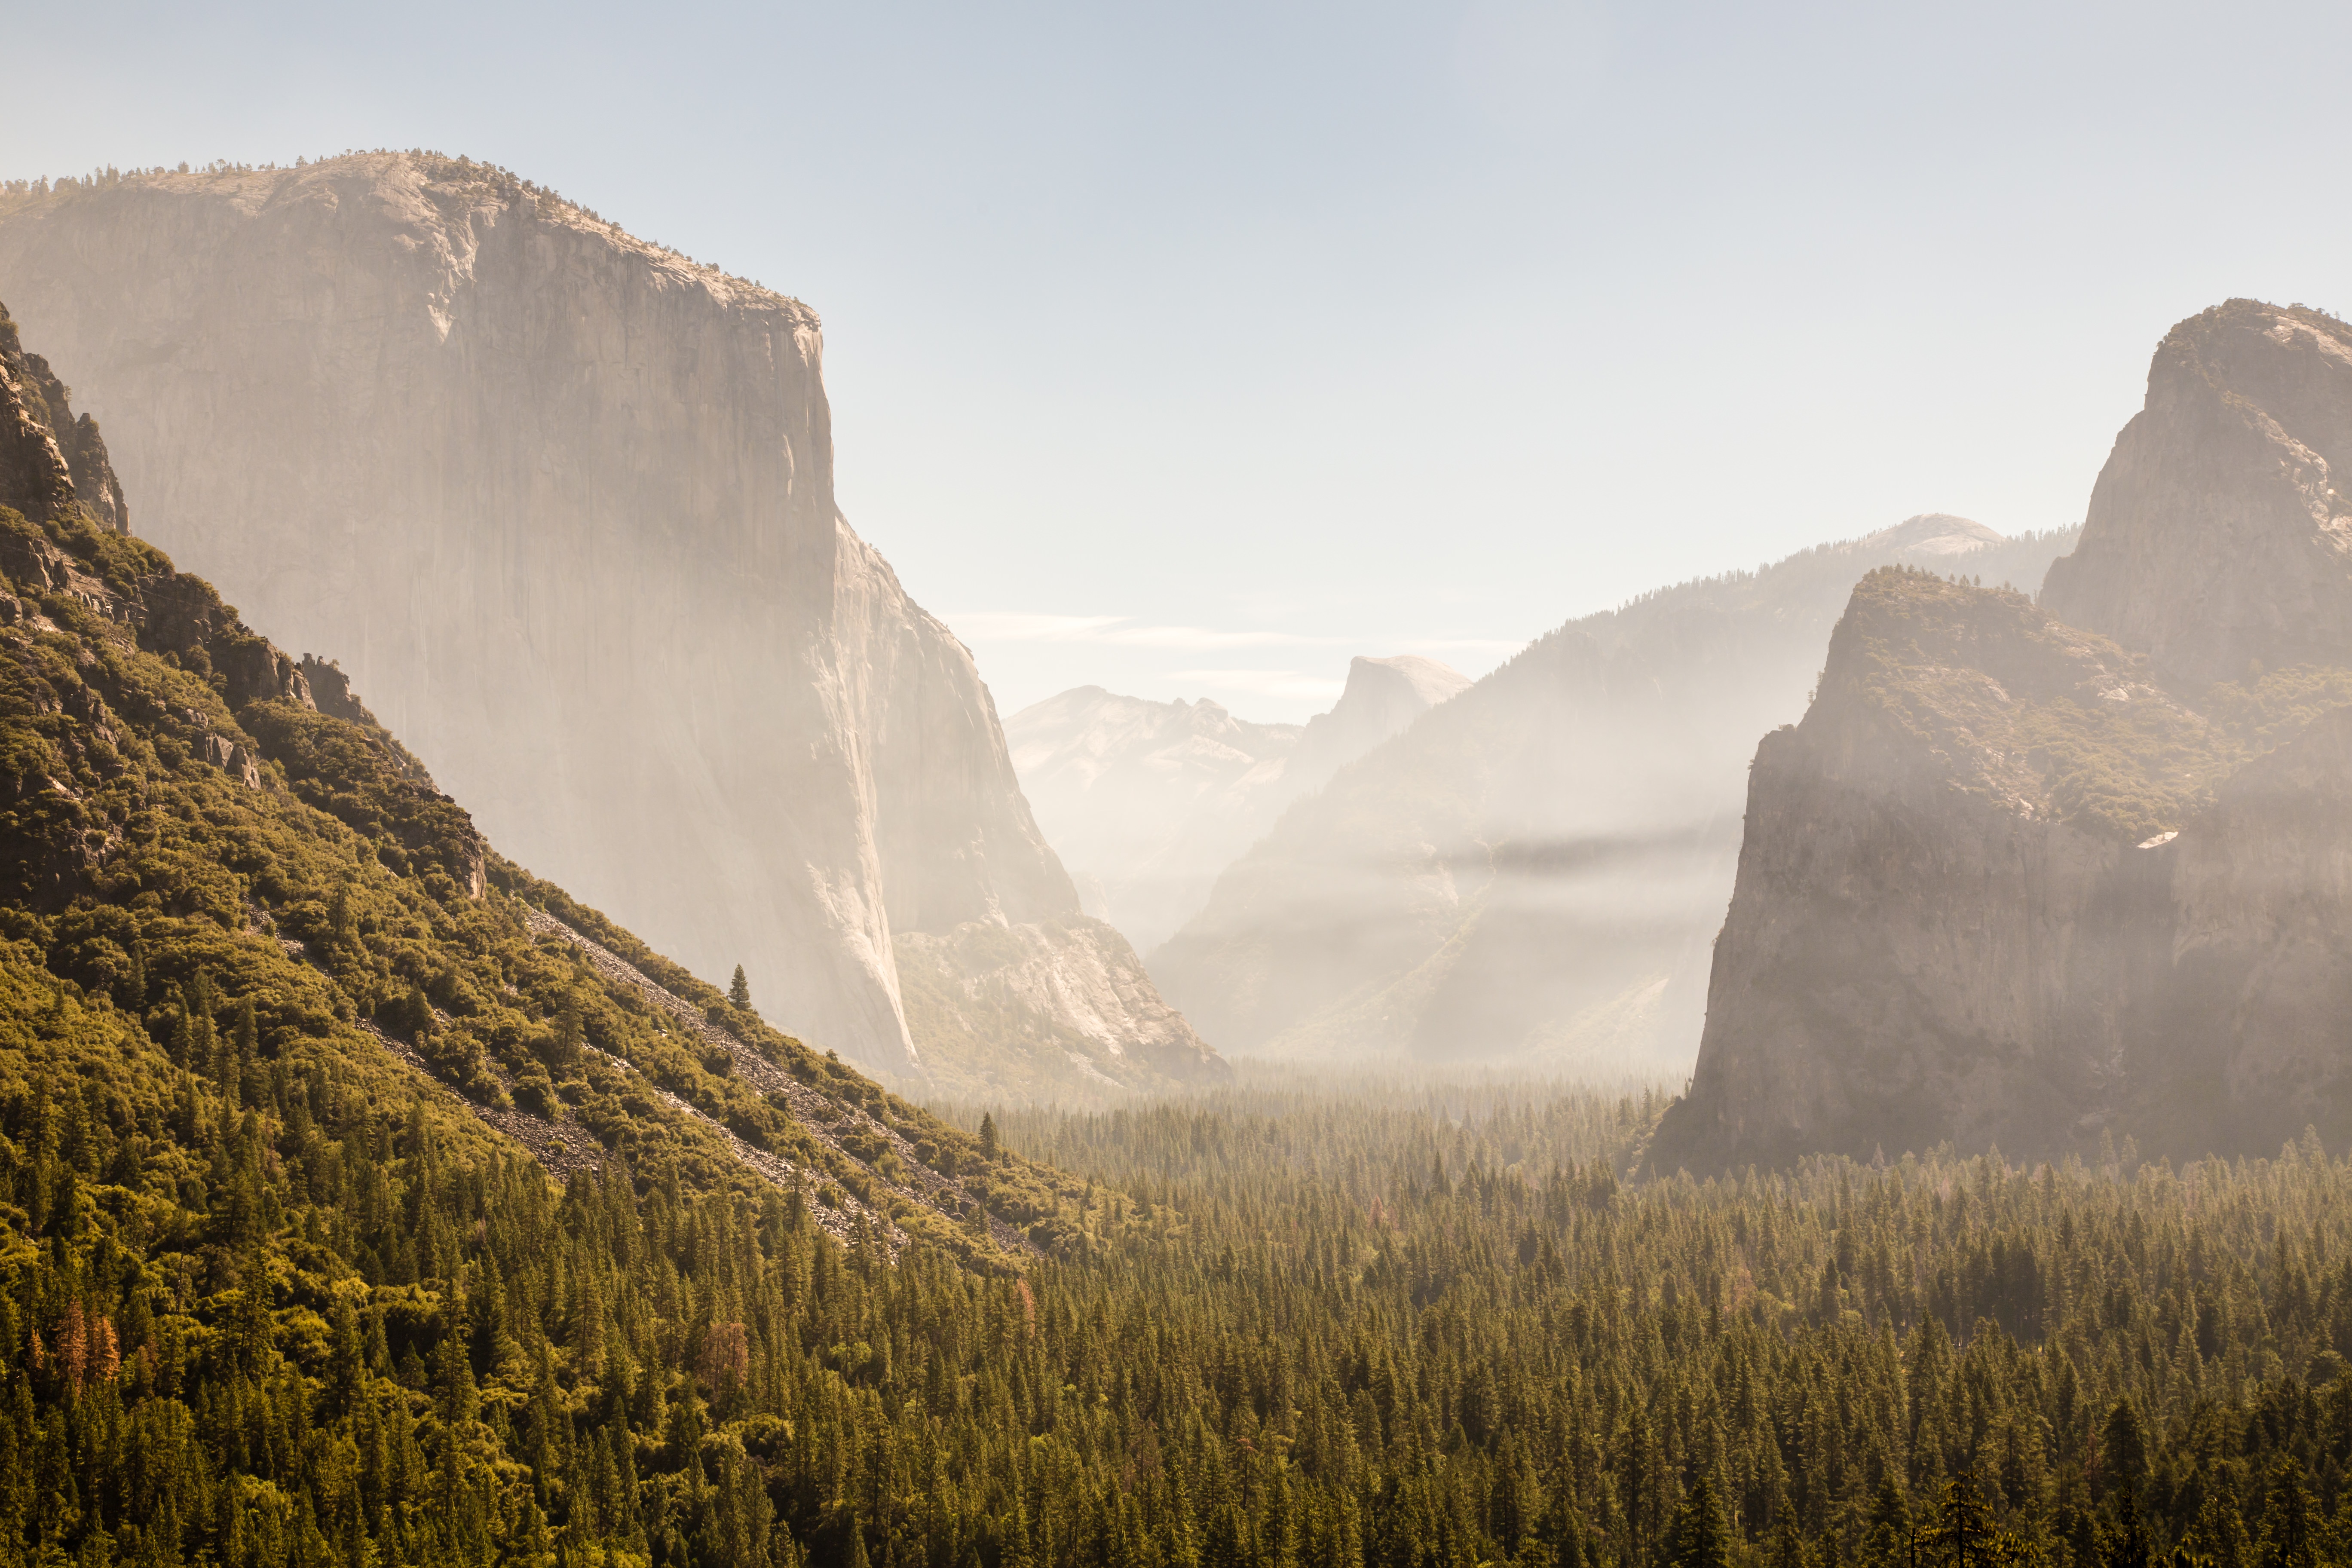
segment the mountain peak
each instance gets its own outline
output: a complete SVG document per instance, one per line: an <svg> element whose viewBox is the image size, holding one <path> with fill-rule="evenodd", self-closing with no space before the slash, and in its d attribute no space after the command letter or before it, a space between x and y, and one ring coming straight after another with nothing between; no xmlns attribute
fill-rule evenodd
<svg viewBox="0 0 2352 1568"><path fill-rule="evenodd" d="M1383 658L1359 656L1351 659L1349 677L1339 707L1381 701L1400 689L1425 707L1445 700L1471 684L1470 679L1445 664L1423 656L1401 655Z"/></svg>
<svg viewBox="0 0 2352 1568"><path fill-rule="evenodd" d="M1900 551L1928 556L1961 556L2008 542L2004 535L1975 521L1952 514L1937 512L1916 515L1898 524L1855 542L1854 549Z"/></svg>
<svg viewBox="0 0 2352 1568"><path fill-rule="evenodd" d="M2177 324L2153 355L2144 408L2123 429L2094 489L2079 548L2052 565L2042 600L2061 618L2150 655L2161 669L2194 679L2238 679L2260 666L2352 663L2352 485L2344 476L2352 460L2352 325L2316 310L2235 299Z"/></svg>
<svg viewBox="0 0 2352 1568"><path fill-rule="evenodd" d="M1339 767L1395 734L1425 711L1466 689L1472 681L1447 665L1422 656L1401 655L1382 658L1359 656L1351 659L1346 685L1334 709L1309 721L1291 768L1295 776L1305 776L1317 784Z"/></svg>

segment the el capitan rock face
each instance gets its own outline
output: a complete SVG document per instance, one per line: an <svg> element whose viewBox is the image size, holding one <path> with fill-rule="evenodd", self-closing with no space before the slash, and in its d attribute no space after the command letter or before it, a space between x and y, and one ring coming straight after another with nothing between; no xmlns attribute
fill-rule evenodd
<svg viewBox="0 0 2352 1568"><path fill-rule="evenodd" d="M835 509L819 321L806 306L645 243L497 170L439 157L366 153L289 171L147 176L11 201L0 210L0 282L109 420L107 436L157 542L219 584L278 642L338 657L350 682L508 848L710 975L744 963L771 1017L887 1071L919 1070L899 993L895 934L1075 916L1076 893L1021 798L992 702L962 646L918 605Z"/></svg>
<svg viewBox="0 0 2352 1568"><path fill-rule="evenodd" d="M2158 352L2147 410L2127 426L2100 479L2079 548L2053 565L2041 604L1917 573L1876 573L1854 591L1816 699L1801 724L1766 737L1753 765L1737 889L1714 958L1706 1030L1691 1092L1661 1124L1653 1163L1710 1170L1824 1150L1864 1155L1937 1143L2050 1155L2127 1130L2153 1152L2264 1152L2315 1123L2329 1137L2352 1129L2352 620L2346 619L2343 531L2327 494L2346 432L2344 327L2327 318L2236 300L2177 327Z"/></svg>

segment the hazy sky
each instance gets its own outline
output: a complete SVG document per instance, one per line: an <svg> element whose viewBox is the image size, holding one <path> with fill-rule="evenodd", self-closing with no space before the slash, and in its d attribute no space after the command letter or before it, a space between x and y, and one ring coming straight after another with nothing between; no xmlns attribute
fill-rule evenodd
<svg viewBox="0 0 2352 1568"><path fill-rule="evenodd" d="M10 85L0 176L421 144L508 164L639 232L806 299L824 316L842 506L919 597L971 642L1003 710L1089 680L1147 696L1212 695L1250 718L1301 717L1327 705L1351 652L1425 651L1476 674L1545 627L1650 587L1945 510L2009 531L2076 521L2116 429L2138 405L2148 352L2172 321L2234 293L2352 310L2345 75L2352 8L2337 6L1768 5L608 5L12 6L5 22Z"/></svg>

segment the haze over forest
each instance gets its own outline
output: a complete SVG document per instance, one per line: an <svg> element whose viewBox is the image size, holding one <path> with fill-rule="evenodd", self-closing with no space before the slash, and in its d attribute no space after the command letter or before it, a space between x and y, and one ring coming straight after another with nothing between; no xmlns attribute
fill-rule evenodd
<svg viewBox="0 0 2352 1568"><path fill-rule="evenodd" d="M12 17L0 183L0 1567L494 1568L2337 1568L2352 1549L2352 325L2334 310L2347 219L2325 195L2345 17L1637 11L1485 2L1363 12L370 12Z"/></svg>

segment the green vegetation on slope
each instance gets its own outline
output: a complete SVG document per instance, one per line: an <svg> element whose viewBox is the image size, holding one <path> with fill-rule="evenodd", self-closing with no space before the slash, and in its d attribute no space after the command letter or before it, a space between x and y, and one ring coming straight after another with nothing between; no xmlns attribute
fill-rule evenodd
<svg viewBox="0 0 2352 1568"><path fill-rule="evenodd" d="M1843 687L1918 742L1966 790L2129 842L2175 828L2210 802L2220 783L2246 762L2291 738L2324 711L2352 703L2352 670L2305 667L2252 673L2244 682L2179 689L2158 686L2147 660L2098 636L2056 622L2021 593L1985 588L1916 568L1889 566L1863 578L1833 639L1823 694Z"/></svg>
<svg viewBox="0 0 2352 1568"><path fill-rule="evenodd" d="M1244 1091L1103 1115L1010 1114L1005 1141L1094 1175L1066 1217L1093 1239L1013 1278L967 1270L919 1242L890 1262L867 1234L839 1244L796 1198L583 1172L559 1194L529 1165L454 1142L417 1102L386 1104L351 1067L271 1065L247 1085L186 1070L121 1014L13 959L0 975L11 1018L0 1104L7 1243L0 1257L0 1562L525 1563L1310 1565L1901 1563L1960 1476L1975 1477L1982 1523L2051 1568L2141 1564L2179 1544L2225 1568L2344 1561L2352 1528L2352 1167L2296 1146L2273 1163L2137 1168L2131 1152L2032 1171L1943 1153L1879 1170L1828 1161L1737 1183L1622 1184L1658 1104L1507 1087L1327 1096ZM1956 1562L1923 1531L1924 1561Z"/></svg>
<svg viewBox="0 0 2352 1568"><path fill-rule="evenodd" d="M0 506L0 1348L16 1399L1 1458L0 1563L69 1546L84 1560L310 1561L331 1524L335 1558L450 1562L539 1540L514 1479L535 1454L513 1430L498 1380L617 1422L620 1476L632 1476L634 1431L664 1435L671 1405L743 1361L743 1296L698 1299L723 1310L719 1362L676 1338L691 1314L671 1302L641 1321L669 1325L621 1372L594 1356L522 1373L488 1329L479 1379L457 1405L415 1396L457 1344L447 1325L529 1260L549 1305L596 1287L558 1264L557 1191L509 1131L572 1173L567 1224L590 1199L626 1214L707 1214L730 1242L682 1241L706 1260L761 1226L769 1258L800 1248L814 1279L861 1251L982 1293L1038 1248L1081 1253L1118 1232L1073 1181L1000 1153L787 1037L482 845L466 815L379 726L313 710L296 666L149 546L101 528L63 491L38 521ZM558 1516L568 1535L674 1561L727 1501L626 1531L584 1510ZM323 1466L373 1476L368 1516L331 1515ZM357 1323L378 1385L313 1353ZM546 915L621 957L671 996L614 976ZM442 1419L429 1493L411 1419ZM608 1275L635 1255L600 1250ZM617 1285L605 1307L635 1315ZM675 1295L677 1274L641 1281Z"/></svg>
<svg viewBox="0 0 2352 1568"><path fill-rule="evenodd" d="M0 821L7 889L0 923L62 979L136 1017L152 1039L170 1041L186 1028L194 996L212 997L223 1017L250 1009L253 1052L265 1064L336 1048L402 1070L360 1026L363 1020L411 1047L441 1080L483 1109L522 1109L580 1129L632 1165L676 1163L698 1191L761 1185L718 1130L814 1174L813 1202L877 1208L899 1229L992 1267L1003 1261L972 1216L944 1214L877 1186L899 1156L855 1131L811 1128L640 994L599 974L570 943L531 931L526 909L536 905L610 948L794 1079L898 1131L945 1173L981 1167L968 1142L660 959L614 926L487 850L462 809L416 778L415 763L376 727L320 713L298 700L290 666L194 579L174 574L151 548L94 530L70 511L42 528L0 510L0 544L13 560L71 559L145 616L138 628L18 578L20 622L0 630ZM1055 1205L1051 1177L1018 1167L985 1175L992 1210L1016 1226L1039 1222ZM681 1114L651 1090L672 1094L701 1116Z"/></svg>

